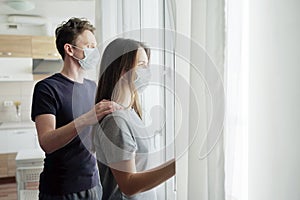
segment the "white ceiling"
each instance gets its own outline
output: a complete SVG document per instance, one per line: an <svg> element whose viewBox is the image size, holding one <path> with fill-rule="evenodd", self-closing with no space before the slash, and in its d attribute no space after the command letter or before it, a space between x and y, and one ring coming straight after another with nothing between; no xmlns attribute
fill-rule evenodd
<svg viewBox="0 0 300 200"><path fill-rule="evenodd" d="M71 17L83 17L89 19L93 24L95 20L95 0L28 0L35 3L35 9L28 11L17 11L7 6L5 2L10 0L0 0L0 17L1 17L0 21L3 23L7 15L15 15L13 14L22 15L36 15L44 17L48 19L54 23L65 21Z"/></svg>

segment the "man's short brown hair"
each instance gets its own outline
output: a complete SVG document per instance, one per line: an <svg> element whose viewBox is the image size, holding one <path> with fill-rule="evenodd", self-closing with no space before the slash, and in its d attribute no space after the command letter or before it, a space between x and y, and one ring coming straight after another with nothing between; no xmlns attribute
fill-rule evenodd
<svg viewBox="0 0 300 200"><path fill-rule="evenodd" d="M64 22L56 28L55 32L56 40L56 47L62 58L64 61L65 56L64 45L67 43L74 45L75 45L75 40L77 39L78 35L82 34L85 30L90 30L93 34L95 30L95 27L87 20L83 18L72 18L65 22Z"/></svg>

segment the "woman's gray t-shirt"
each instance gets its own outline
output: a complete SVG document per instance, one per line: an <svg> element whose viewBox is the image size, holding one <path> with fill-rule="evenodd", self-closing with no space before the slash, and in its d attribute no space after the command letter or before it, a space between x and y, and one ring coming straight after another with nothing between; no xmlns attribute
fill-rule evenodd
<svg viewBox="0 0 300 200"><path fill-rule="evenodd" d="M111 171L107 164L128 160L135 158L136 170L138 172L148 170L150 167L148 160L148 155L151 142L145 127L142 121L133 109L127 110L120 110L108 115L101 121L100 125L97 125L94 130L94 143L101 182L103 189L103 200L110 200L156 200L156 193L154 189L129 197L121 192Z"/></svg>

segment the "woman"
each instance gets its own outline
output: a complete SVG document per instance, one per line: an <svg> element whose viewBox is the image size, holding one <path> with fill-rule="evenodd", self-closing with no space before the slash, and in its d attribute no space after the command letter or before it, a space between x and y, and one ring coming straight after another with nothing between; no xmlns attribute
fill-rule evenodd
<svg viewBox="0 0 300 200"><path fill-rule="evenodd" d="M142 115L137 92L148 84L150 75L151 76L148 65L150 54L150 50L142 43L129 39L116 39L109 44L104 51L101 63L100 73L96 98L96 102L106 99L110 99L122 105L125 109L114 112L114 114L109 114L101 120L94 130L94 144L98 162L100 177L103 189L103 200L110 200L131 199L140 200L156 200L155 190L150 190L175 175L175 160L171 160L160 166L150 170L147 157L149 150L149 140L147 140L147 133L144 125L141 119Z"/></svg>

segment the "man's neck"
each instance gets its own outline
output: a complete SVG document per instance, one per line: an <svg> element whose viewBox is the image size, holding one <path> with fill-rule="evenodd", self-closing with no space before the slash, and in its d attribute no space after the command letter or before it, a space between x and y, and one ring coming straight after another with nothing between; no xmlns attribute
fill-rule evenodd
<svg viewBox="0 0 300 200"><path fill-rule="evenodd" d="M84 77L84 70L76 64L77 63L65 61L62 71L60 73L71 80L75 82L82 83L83 83Z"/></svg>

